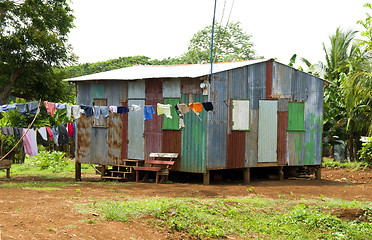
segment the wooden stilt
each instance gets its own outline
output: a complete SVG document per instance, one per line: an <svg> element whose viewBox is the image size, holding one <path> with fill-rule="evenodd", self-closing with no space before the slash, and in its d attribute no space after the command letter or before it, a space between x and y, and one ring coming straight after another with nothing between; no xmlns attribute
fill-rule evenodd
<svg viewBox="0 0 372 240"><path fill-rule="evenodd" d="M77 162L75 162L75 181L81 181L81 163Z"/></svg>
<svg viewBox="0 0 372 240"><path fill-rule="evenodd" d="M319 165L319 169L318 167L315 172L315 176L317 180L321 180L321 168Z"/></svg>
<svg viewBox="0 0 372 240"><path fill-rule="evenodd" d="M10 178L10 169L6 169L6 178Z"/></svg>
<svg viewBox="0 0 372 240"><path fill-rule="evenodd" d="M203 176L203 184L205 185L209 185L210 183L210 172L208 171L206 171Z"/></svg>
<svg viewBox="0 0 372 240"><path fill-rule="evenodd" d="M283 181L284 179L284 175L283 168L281 165L279 168L279 177L280 181Z"/></svg>
<svg viewBox="0 0 372 240"><path fill-rule="evenodd" d="M250 184L250 168L246 168L245 170L244 168L244 174L243 172L244 176L244 183L246 184Z"/></svg>

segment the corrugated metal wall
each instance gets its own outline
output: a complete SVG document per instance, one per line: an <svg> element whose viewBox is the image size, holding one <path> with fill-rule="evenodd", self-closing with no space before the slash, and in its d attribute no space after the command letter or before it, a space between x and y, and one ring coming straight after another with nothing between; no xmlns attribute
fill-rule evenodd
<svg viewBox="0 0 372 240"><path fill-rule="evenodd" d="M260 100L259 105L259 114L258 149L258 163L265 162L277 162L277 125L278 121L277 118L278 106L278 102L274 100Z"/></svg>
<svg viewBox="0 0 372 240"><path fill-rule="evenodd" d="M192 112L184 115L184 119L185 127L182 131L181 155L182 155L180 171L193 172L205 172L206 168L206 155L207 143L206 139L207 133L207 115L205 111L202 111L199 115L199 119L196 114ZM207 96L200 95L198 94L192 95L193 100L189 99L189 95L183 94L181 100L182 103L197 102L204 102L207 100Z"/></svg>

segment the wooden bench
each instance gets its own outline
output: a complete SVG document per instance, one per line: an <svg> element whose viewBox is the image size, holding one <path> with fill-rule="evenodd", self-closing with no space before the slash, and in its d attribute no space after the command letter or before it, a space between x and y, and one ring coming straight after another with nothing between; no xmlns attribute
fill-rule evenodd
<svg viewBox="0 0 372 240"><path fill-rule="evenodd" d="M9 160L5 159L1 161L0 162L0 169L6 169L6 178L10 178L10 171L12 160Z"/></svg>
<svg viewBox="0 0 372 240"><path fill-rule="evenodd" d="M156 172L156 183L160 182L159 181L159 175L164 175L168 176L169 172L169 170L174 163L174 159L178 158L178 153L150 153L149 158L150 156L151 160L145 160L145 166L141 167L141 166L132 167L134 168L132 169L136 171L136 180L138 183L139 179L139 173L140 171L149 172Z"/></svg>

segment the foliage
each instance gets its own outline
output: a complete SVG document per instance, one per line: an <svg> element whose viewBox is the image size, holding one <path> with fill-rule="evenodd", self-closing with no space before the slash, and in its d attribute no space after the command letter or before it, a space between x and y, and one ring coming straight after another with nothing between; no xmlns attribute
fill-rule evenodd
<svg viewBox="0 0 372 240"><path fill-rule="evenodd" d="M370 165L367 161L363 161L355 162L357 161L351 162L346 162L342 163L337 161L333 161L335 160L331 158L323 158L322 165L326 168L332 168L336 169L345 168L350 170L351 171L363 171L369 167Z"/></svg>
<svg viewBox="0 0 372 240"><path fill-rule="evenodd" d="M215 24L214 34L213 57L213 62L225 62L251 59L255 58L255 53L251 39L252 36L244 32L240 26L240 22L234 23L232 22L225 26L218 23ZM212 26L208 26L194 34L194 35L190 41L187 52L178 59L179 62L188 64L195 63L206 63L210 62L211 50L211 44Z"/></svg>
<svg viewBox="0 0 372 240"><path fill-rule="evenodd" d="M372 164L372 137L370 137L369 140L369 142L366 142L362 144L362 148L358 151L360 157L363 161L368 162L371 164Z"/></svg>
<svg viewBox="0 0 372 240"><path fill-rule="evenodd" d="M40 151L37 156L31 157L27 155L25 159L29 159L30 164L33 165L37 166L40 170L51 169L52 169L55 173L64 171L64 168L67 167L68 163L69 160L63 158L65 154L64 152L55 151L53 152L44 151Z"/></svg>
<svg viewBox="0 0 372 240"><path fill-rule="evenodd" d="M0 104L6 103L10 95L23 98L27 100L42 99L52 101L63 100L70 92L68 85L60 80L64 78L64 72L54 71L54 69L65 64L74 61L74 57L71 53L71 47L67 44L69 30L73 27L73 19L72 10L68 4L68 0L56 0L52 1L44 0L27 0L18 2L9 0L3 0L0 4L0 77L1 95Z"/></svg>
<svg viewBox="0 0 372 240"><path fill-rule="evenodd" d="M125 197L123 201L113 200L106 200L84 205L90 212L100 212L105 219L127 222L136 219L149 219L149 223L169 228L175 231L185 232L196 238L234 238L238 236L244 239L256 238L273 239L333 239L332 234L336 233L342 235L347 239L371 238L372 223L360 221L346 221L328 213L330 209L337 208L351 209L356 207L362 209L367 215L368 220L372 215L370 203L350 202L343 204L335 204L332 200L325 198L318 200L285 200L264 199L259 197L243 198L217 198L211 199L189 198L155 198L133 199Z"/></svg>

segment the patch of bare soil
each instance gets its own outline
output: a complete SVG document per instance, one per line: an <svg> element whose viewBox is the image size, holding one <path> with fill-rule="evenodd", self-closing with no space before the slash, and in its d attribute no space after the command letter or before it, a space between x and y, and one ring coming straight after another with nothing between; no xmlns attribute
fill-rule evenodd
<svg viewBox="0 0 372 240"><path fill-rule="evenodd" d="M99 216L95 213L82 213L75 207L79 204L92 202L104 199L115 199L120 200L126 197L204 197L208 198L221 197L245 197L254 194L258 194L263 197L274 198L328 197L349 200L372 201L372 170L368 169L364 171L349 171L345 169L322 169L322 180L317 180L313 178L302 178L281 181L271 180L253 181L250 185L236 184L222 184L206 186L201 184L192 184L182 183L162 184L127 182L117 185L100 185L93 183L100 180L98 176L83 177L83 183L76 186L67 187L60 190L5 189L0 189L0 228L2 240L15 239L190 239L189 235L164 229L146 224L146 220L139 220L132 222L101 221ZM42 177L31 177L13 176L9 181L2 176L0 183L6 182L49 181L72 181L72 178L56 179L46 179ZM341 218L354 220L358 218L363 219L361 209L352 210L337 209L331 212Z"/></svg>

